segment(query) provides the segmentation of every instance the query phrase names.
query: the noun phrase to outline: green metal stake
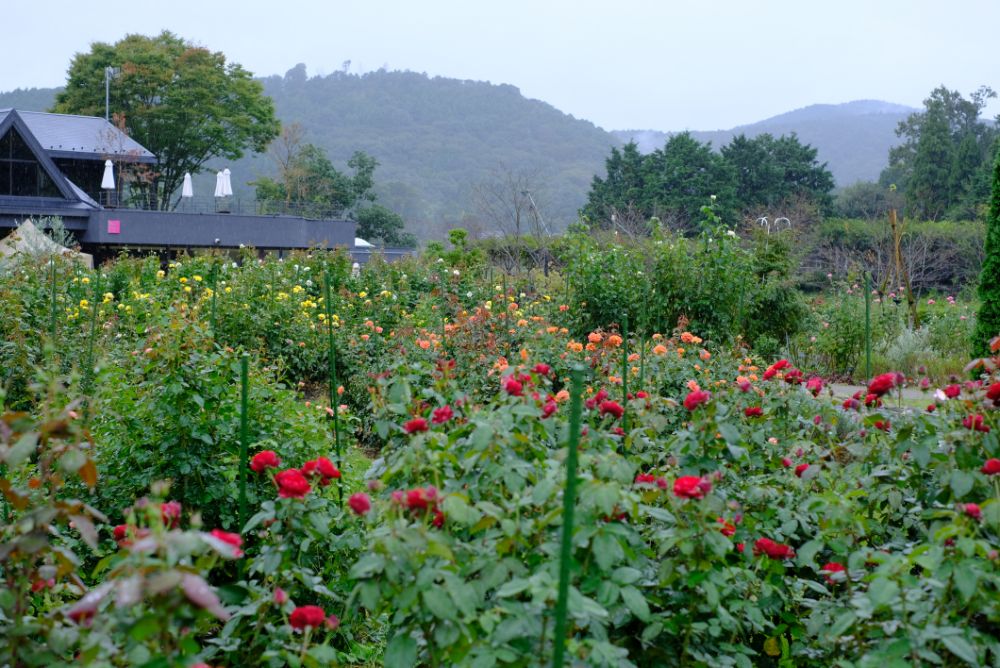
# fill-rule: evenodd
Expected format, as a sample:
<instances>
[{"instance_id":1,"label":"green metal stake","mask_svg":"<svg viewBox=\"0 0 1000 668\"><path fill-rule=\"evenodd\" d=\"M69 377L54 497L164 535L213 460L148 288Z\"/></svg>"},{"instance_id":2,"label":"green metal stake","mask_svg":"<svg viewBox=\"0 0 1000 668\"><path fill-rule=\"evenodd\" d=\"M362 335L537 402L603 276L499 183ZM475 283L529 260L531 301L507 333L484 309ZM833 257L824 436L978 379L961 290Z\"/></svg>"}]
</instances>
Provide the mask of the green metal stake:
<instances>
[{"instance_id":1,"label":"green metal stake","mask_svg":"<svg viewBox=\"0 0 1000 668\"><path fill-rule=\"evenodd\" d=\"M622 404L623 408L622 425L623 430L628 431L628 382L629 364L628 360L629 352L628 338L629 334L628 329L628 315L624 314L622 320Z\"/></svg>"},{"instance_id":2,"label":"green metal stake","mask_svg":"<svg viewBox=\"0 0 1000 668\"><path fill-rule=\"evenodd\" d=\"M99 297L101 297L100 288L100 273L98 272L95 278L92 295L90 333L89 331L87 353L85 361L83 384L83 392L87 397L85 416L85 424L89 421L90 409L91 407L90 396L93 380L93 355L98 311Z\"/></svg>"},{"instance_id":3,"label":"green metal stake","mask_svg":"<svg viewBox=\"0 0 1000 668\"><path fill-rule=\"evenodd\" d=\"M211 300L210 323L212 338L216 339L216 301L218 277L218 265L213 259L213 264L211 282L212 295Z\"/></svg>"},{"instance_id":4,"label":"green metal stake","mask_svg":"<svg viewBox=\"0 0 1000 668\"><path fill-rule=\"evenodd\" d=\"M336 465L339 471L342 467L342 459L339 420L339 403L337 399L337 389L339 385L336 370L336 348L334 338L334 331L329 270L324 275L324 286L326 313L328 325L328 371L329 401L333 419L336 459ZM343 475L338 480L338 500L341 508L343 504Z\"/></svg>"},{"instance_id":5,"label":"green metal stake","mask_svg":"<svg viewBox=\"0 0 1000 668\"><path fill-rule=\"evenodd\" d=\"M56 333L57 320L56 313L56 272L55 257L50 258L50 337L54 345Z\"/></svg>"},{"instance_id":6,"label":"green metal stake","mask_svg":"<svg viewBox=\"0 0 1000 668\"><path fill-rule=\"evenodd\" d=\"M241 398L240 411L240 452L239 475L239 524L241 532L247 521L247 509L246 486L248 462L248 397L249 381L248 377L249 365L249 355L244 352L240 359Z\"/></svg>"},{"instance_id":7,"label":"green metal stake","mask_svg":"<svg viewBox=\"0 0 1000 668\"><path fill-rule=\"evenodd\" d=\"M564 665L564 658L566 635L568 595L572 549L573 520L575 504L578 452L581 424L583 384L584 368L578 364L571 372L571 388L566 482L563 498L563 518L558 591L554 637L553 667L560 668Z\"/></svg>"},{"instance_id":8,"label":"green metal stake","mask_svg":"<svg viewBox=\"0 0 1000 668\"><path fill-rule=\"evenodd\" d=\"M866 272L865 277L865 340L866 362L866 379L872 379L871 356L871 274Z\"/></svg>"}]
</instances>

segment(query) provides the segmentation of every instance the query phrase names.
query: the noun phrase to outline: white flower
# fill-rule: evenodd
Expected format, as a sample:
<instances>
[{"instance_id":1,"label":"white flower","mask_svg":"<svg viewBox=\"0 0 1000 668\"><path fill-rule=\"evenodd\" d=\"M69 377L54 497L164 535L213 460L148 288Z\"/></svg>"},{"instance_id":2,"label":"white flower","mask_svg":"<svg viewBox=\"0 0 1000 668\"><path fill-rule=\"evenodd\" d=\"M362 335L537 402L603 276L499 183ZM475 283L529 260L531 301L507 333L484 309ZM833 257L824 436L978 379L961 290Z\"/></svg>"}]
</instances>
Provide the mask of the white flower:
<instances>
[{"instance_id":1,"label":"white flower","mask_svg":"<svg viewBox=\"0 0 1000 668\"><path fill-rule=\"evenodd\" d=\"M460 271L458 269L454 269L452 272L453 275L457 277L458 276L460 275Z\"/></svg>"},{"instance_id":2,"label":"white flower","mask_svg":"<svg viewBox=\"0 0 1000 668\"><path fill-rule=\"evenodd\" d=\"M728 230L727 233L728 236L732 237L736 237L737 235L735 231L733 230Z\"/></svg>"},{"instance_id":3,"label":"white flower","mask_svg":"<svg viewBox=\"0 0 1000 668\"><path fill-rule=\"evenodd\" d=\"M439 257L436 261L438 263L444 263L444 259Z\"/></svg>"},{"instance_id":4,"label":"white flower","mask_svg":"<svg viewBox=\"0 0 1000 668\"><path fill-rule=\"evenodd\" d=\"M472 291L468 291L466 294L467 298L471 298L473 297L473 293Z\"/></svg>"}]
</instances>

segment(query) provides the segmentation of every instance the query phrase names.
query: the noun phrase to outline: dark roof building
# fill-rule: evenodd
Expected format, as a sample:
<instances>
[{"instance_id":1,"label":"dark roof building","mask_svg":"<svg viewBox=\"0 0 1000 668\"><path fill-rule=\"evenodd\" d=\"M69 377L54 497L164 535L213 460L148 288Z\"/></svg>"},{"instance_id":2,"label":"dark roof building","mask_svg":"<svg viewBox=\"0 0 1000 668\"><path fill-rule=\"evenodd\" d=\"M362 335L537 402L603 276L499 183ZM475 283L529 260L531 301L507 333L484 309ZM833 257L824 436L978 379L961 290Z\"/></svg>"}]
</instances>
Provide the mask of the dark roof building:
<instances>
[{"instance_id":1,"label":"dark roof building","mask_svg":"<svg viewBox=\"0 0 1000 668\"><path fill-rule=\"evenodd\" d=\"M152 153L110 123L101 118L0 109L0 230L14 228L24 219L58 216L88 252L121 248L180 249L204 247L233 248L243 245L265 250L347 247L353 251L356 223L348 220L319 220L287 215L256 215L255 211L241 212L226 204L203 212L185 211L158 211L122 205L120 178L116 190L101 188L107 160L112 162L116 178L124 171L152 168L157 160Z\"/></svg>"}]
</instances>

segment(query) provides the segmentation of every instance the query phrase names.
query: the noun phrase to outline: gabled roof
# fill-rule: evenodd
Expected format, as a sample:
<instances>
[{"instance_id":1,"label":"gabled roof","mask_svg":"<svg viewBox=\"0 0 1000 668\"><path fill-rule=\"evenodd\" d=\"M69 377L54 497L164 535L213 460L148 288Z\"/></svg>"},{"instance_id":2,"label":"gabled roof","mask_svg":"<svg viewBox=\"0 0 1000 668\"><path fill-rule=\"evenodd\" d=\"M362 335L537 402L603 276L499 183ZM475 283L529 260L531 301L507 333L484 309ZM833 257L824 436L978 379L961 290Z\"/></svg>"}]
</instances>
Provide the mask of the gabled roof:
<instances>
[{"instance_id":1,"label":"gabled roof","mask_svg":"<svg viewBox=\"0 0 1000 668\"><path fill-rule=\"evenodd\" d=\"M12 127L19 135L34 155L45 173L51 179L65 200L81 201L76 191L69 183L66 178L49 157L21 116L19 111L9 110L0 120L0 137L4 136Z\"/></svg>"},{"instance_id":2,"label":"gabled roof","mask_svg":"<svg viewBox=\"0 0 1000 668\"><path fill-rule=\"evenodd\" d=\"M113 157L133 162L155 163L156 156L112 124L102 118L86 116L0 109L0 120L11 113L16 113L21 117L44 150L51 158L70 158L90 160L103 160Z\"/></svg>"}]
</instances>

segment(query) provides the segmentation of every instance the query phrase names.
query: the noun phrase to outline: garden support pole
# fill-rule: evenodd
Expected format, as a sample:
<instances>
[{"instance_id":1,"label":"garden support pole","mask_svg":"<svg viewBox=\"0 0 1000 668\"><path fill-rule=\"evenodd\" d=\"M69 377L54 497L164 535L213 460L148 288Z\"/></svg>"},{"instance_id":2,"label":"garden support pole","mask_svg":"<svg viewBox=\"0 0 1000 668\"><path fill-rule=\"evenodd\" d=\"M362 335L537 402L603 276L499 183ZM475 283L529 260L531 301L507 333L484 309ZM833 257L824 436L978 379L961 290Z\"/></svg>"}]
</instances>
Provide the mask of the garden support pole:
<instances>
[{"instance_id":1,"label":"garden support pole","mask_svg":"<svg viewBox=\"0 0 1000 668\"><path fill-rule=\"evenodd\" d=\"M554 636L553 668L561 668L564 664L564 657L567 628L567 613L570 569L572 557L572 545L573 523L575 504L578 451L581 427L583 380L584 368L578 365L571 372L569 429L566 464L567 468L566 481L563 497L563 517L560 556L558 592Z\"/></svg>"},{"instance_id":2,"label":"garden support pole","mask_svg":"<svg viewBox=\"0 0 1000 668\"><path fill-rule=\"evenodd\" d=\"M628 399L629 347L628 343L629 339L628 320L628 315L624 313L622 321L622 405L623 409L622 424L623 430L628 431Z\"/></svg>"},{"instance_id":3,"label":"garden support pole","mask_svg":"<svg viewBox=\"0 0 1000 668\"><path fill-rule=\"evenodd\" d=\"M217 340L216 331L216 302L218 278L218 263L213 259L213 265L211 279L211 287L212 291L210 317L210 323L211 333L213 340Z\"/></svg>"},{"instance_id":4,"label":"garden support pole","mask_svg":"<svg viewBox=\"0 0 1000 668\"><path fill-rule=\"evenodd\" d=\"M84 423L88 424L91 411L91 394L94 377L94 364L93 359L99 304L98 300L104 298L100 292L101 282L99 271L95 277L92 295L90 331L89 331L87 352L84 365L83 391L87 398Z\"/></svg>"},{"instance_id":5,"label":"garden support pole","mask_svg":"<svg viewBox=\"0 0 1000 668\"><path fill-rule=\"evenodd\" d=\"M330 409L332 413L336 456L336 465L338 470L342 470L342 458L339 422L339 410L338 383L336 369L336 349L334 337L334 329L329 270L324 275L324 289L326 317L328 324L328 380ZM338 489L338 501L341 507L343 506L343 475L337 479Z\"/></svg>"},{"instance_id":6,"label":"garden support pole","mask_svg":"<svg viewBox=\"0 0 1000 668\"><path fill-rule=\"evenodd\" d=\"M56 262L54 254L50 259L50 325L49 332L53 347L55 344L56 328L57 324L56 311Z\"/></svg>"},{"instance_id":7,"label":"garden support pole","mask_svg":"<svg viewBox=\"0 0 1000 668\"><path fill-rule=\"evenodd\" d=\"M865 343L866 365L866 380L872 379L871 358L871 296L872 286L870 273L866 272L865 277Z\"/></svg>"},{"instance_id":8,"label":"garden support pole","mask_svg":"<svg viewBox=\"0 0 1000 668\"><path fill-rule=\"evenodd\" d=\"M247 519L246 481L248 474L248 401L249 378L248 380L249 356L246 352L240 358L241 401L240 406L240 448L239 471L239 525L241 533Z\"/></svg>"}]
</instances>

